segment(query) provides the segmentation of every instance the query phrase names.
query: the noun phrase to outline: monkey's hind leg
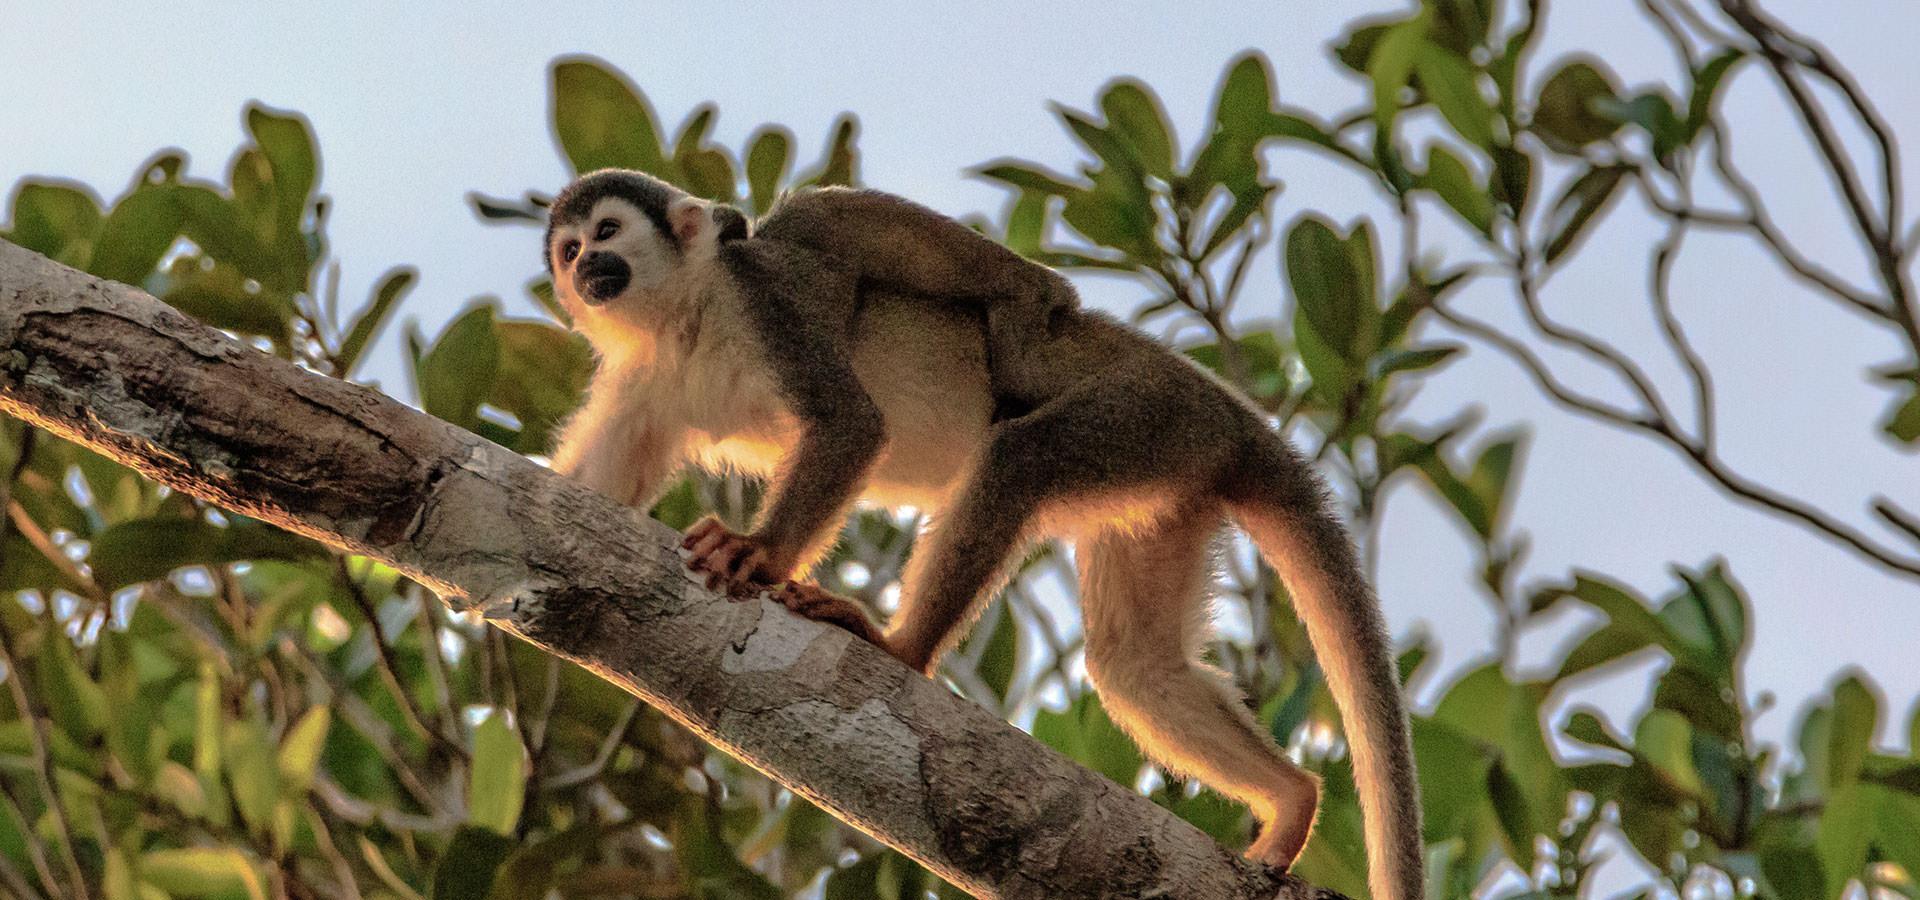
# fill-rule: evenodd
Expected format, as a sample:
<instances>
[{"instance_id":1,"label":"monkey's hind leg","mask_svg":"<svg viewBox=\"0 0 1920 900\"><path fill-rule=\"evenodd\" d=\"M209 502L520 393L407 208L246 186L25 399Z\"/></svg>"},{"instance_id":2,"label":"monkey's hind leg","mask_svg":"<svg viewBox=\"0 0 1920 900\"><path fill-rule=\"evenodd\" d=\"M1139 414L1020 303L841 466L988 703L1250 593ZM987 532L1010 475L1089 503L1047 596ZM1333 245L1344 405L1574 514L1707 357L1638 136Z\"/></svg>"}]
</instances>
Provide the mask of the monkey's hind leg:
<instances>
[{"instance_id":1,"label":"monkey's hind leg","mask_svg":"<svg viewBox=\"0 0 1920 900\"><path fill-rule=\"evenodd\" d=\"M1249 807L1264 826L1246 856L1278 867L1290 865L1307 839L1318 803L1318 778L1293 764L1253 718L1222 672L1197 660L1209 624L1211 546L1224 521L1220 510L1206 506L1176 513L1143 532L1114 529L1080 539L1075 548L1080 571L1088 672L1110 716L1153 758L1173 773L1191 776Z\"/></svg>"}]
</instances>

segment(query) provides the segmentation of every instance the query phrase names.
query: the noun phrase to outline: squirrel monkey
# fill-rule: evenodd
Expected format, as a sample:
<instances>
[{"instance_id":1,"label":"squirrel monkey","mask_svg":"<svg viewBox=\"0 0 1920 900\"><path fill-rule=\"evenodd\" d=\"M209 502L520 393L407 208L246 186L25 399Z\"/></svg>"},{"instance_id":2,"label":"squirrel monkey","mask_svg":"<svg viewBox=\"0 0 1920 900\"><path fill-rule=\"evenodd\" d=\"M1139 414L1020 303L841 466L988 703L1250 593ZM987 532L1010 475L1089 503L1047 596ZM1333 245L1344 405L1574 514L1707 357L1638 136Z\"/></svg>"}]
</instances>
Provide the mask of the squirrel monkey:
<instances>
[{"instance_id":1,"label":"squirrel monkey","mask_svg":"<svg viewBox=\"0 0 1920 900\"><path fill-rule=\"evenodd\" d=\"M739 535L711 518L687 532L691 566L737 597L765 590L794 612L842 626L929 675L1004 578L1023 544L1052 535L1076 541L1088 673L1114 720L1154 759L1249 806L1264 825L1247 856L1284 868L1308 839L1318 803L1318 779L1288 761L1220 673L1197 659L1207 626L1212 545L1229 520L1240 525L1280 574L1305 623L1345 722L1365 817L1371 891L1376 900L1419 900L1423 892L1421 820L1408 723L1382 614L1317 475L1251 404L1189 360L1104 314L1080 309L1064 279L937 213L882 192L823 189L793 194L751 228L739 211L698 199L640 172L605 170L578 178L554 200L544 251L557 296L600 359L586 402L562 433L555 468L622 502L645 508L684 462L769 479L770 498L753 532ZM900 605L883 632L856 604L794 578L828 549L855 498L929 510L931 523L906 567Z\"/></svg>"}]
</instances>

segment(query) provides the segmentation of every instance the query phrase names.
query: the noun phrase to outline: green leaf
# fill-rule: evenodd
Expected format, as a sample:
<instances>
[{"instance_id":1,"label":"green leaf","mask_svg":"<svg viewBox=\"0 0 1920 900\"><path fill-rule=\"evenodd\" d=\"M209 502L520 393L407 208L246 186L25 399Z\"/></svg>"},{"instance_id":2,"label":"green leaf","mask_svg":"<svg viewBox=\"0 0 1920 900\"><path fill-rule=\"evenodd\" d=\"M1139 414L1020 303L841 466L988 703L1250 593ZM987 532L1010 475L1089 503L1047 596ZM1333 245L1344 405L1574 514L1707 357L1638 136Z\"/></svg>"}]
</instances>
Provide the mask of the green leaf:
<instances>
[{"instance_id":1,"label":"green leaf","mask_svg":"<svg viewBox=\"0 0 1920 900\"><path fill-rule=\"evenodd\" d=\"M703 104L692 113L675 141L673 164L680 173L679 183L693 195L729 205L734 201L738 181L731 158L724 152L709 145L705 139L716 114L712 104Z\"/></svg>"},{"instance_id":2,"label":"green leaf","mask_svg":"<svg viewBox=\"0 0 1920 900\"><path fill-rule=\"evenodd\" d=\"M276 764L283 784L294 796L304 795L313 783L330 723L330 710L324 706L315 706L302 716L288 732L281 742Z\"/></svg>"},{"instance_id":3,"label":"green leaf","mask_svg":"<svg viewBox=\"0 0 1920 900\"><path fill-rule=\"evenodd\" d=\"M1012 605L1003 596L988 611L981 626L970 635L966 649L978 653L975 662L975 672L993 692L995 697L1004 700L1017 673L1019 625L1014 615Z\"/></svg>"},{"instance_id":4,"label":"green leaf","mask_svg":"<svg viewBox=\"0 0 1920 900\"><path fill-rule=\"evenodd\" d=\"M1589 223L1609 204L1622 180L1632 169L1624 166L1591 167L1571 184L1554 203L1547 225L1547 231L1551 236L1544 250L1545 262L1552 264L1575 245Z\"/></svg>"},{"instance_id":5,"label":"green leaf","mask_svg":"<svg viewBox=\"0 0 1920 900\"><path fill-rule=\"evenodd\" d=\"M1369 62L1379 41L1395 26L1405 21L1405 19L1386 20L1364 20L1349 31L1342 42L1333 49L1334 56L1340 63L1356 73L1367 74Z\"/></svg>"},{"instance_id":6,"label":"green leaf","mask_svg":"<svg viewBox=\"0 0 1920 900\"><path fill-rule=\"evenodd\" d=\"M1428 41L1418 49L1413 63L1424 93L1458 134L1476 146L1489 147L1495 142L1492 127L1493 111L1480 92L1477 73L1464 57Z\"/></svg>"},{"instance_id":7,"label":"green leaf","mask_svg":"<svg viewBox=\"0 0 1920 900\"><path fill-rule=\"evenodd\" d=\"M92 254L105 217L95 199L80 186L41 181L22 181L14 191L10 215L12 227L6 238L18 245L38 252L66 265L84 267Z\"/></svg>"},{"instance_id":8,"label":"green leaf","mask_svg":"<svg viewBox=\"0 0 1920 900\"><path fill-rule=\"evenodd\" d=\"M1423 5L1433 12L1435 41L1464 57L1473 48L1486 44L1494 14L1494 0L1424 0Z\"/></svg>"},{"instance_id":9,"label":"green leaf","mask_svg":"<svg viewBox=\"0 0 1920 900\"><path fill-rule=\"evenodd\" d=\"M1085 189L1080 186L1070 183L1060 176L1028 163L1016 161L1003 161L990 164L979 169L975 174L1007 184L1025 191L1054 196L1068 196Z\"/></svg>"},{"instance_id":10,"label":"green leaf","mask_svg":"<svg viewBox=\"0 0 1920 900\"><path fill-rule=\"evenodd\" d=\"M487 897L503 864L519 845L512 838L480 827L465 824L455 832L433 873L429 895L432 900L473 900Z\"/></svg>"},{"instance_id":11,"label":"green leaf","mask_svg":"<svg viewBox=\"0 0 1920 900\"><path fill-rule=\"evenodd\" d=\"M1413 717L1412 734L1424 814L1423 829L1429 843L1435 843L1462 833L1467 823L1488 804L1487 779L1494 762L1492 749L1455 728L1430 718Z\"/></svg>"},{"instance_id":12,"label":"green leaf","mask_svg":"<svg viewBox=\"0 0 1920 900\"><path fill-rule=\"evenodd\" d=\"M509 447L524 453L546 453L561 422L579 406L593 371L591 352L582 339L567 331L538 321L496 321L495 333L498 349L497 374L485 401L517 417L521 428Z\"/></svg>"},{"instance_id":13,"label":"green leaf","mask_svg":"<svg viewBox=\"0 0 1920 900\"><path fill-rule=\"evenodd\" d=\"M1374 120L1383 142L1387 141L1399 108L1400 97L1413 75L1418 57L1426 42L1426 16L1422 14L1392 26L1373 44L1365 69L1373 85Z\"/></svg>"},{"instance_id":14,"label":"green leaf","mask_svg":"<svg viewBox=\"0 0 1920 900\"><path fill-rule=\"evenodd\" d=\"M1671 100L1662 93L1650 92L1639 95L1628 101L1606 98L1594 101L1593 108L1602 115L1617 122L1635 124L1647 131L1652 139L1652 148L1655 158L1666 165L1673 153L1686 139L1683 126L1676 114Z\"/></svg>"},{"instance_id":15,"label":"green leaf","mask_svg":"<svg viewBox=\"0 0 1920 900\"><path fill-rule=\"evenodd\" d=\"M1841 897L1846 883L1861 874L1867 865L1874 820L1864 800L1869 792L1866 786L1851 782L1828 796L1827 807L1832 813L1821 816L1815 846L1824 880L1823 897Z\"/></svg>"},{"instance_id":16,"label":"green leaf","mask_svg":"<svg viewBox=\"0 0 1920 900\"><path fill-rule=\"evenodd\" d=\"M346 337L342 341L337 357L339 366L338 377L345 378L350 376L365 350L384 325L398 301L406 294L418 277L416 269L403 266L389 270L382 278L368 304L356 317Z\"/></svg>"},{"instance_id":17,"label":"green leaf","mask_svg":"<svg viewBox=\"0 0 1920 900\"><path fill-rule=\"evenodd\" d=\"M1364 363L1376 350L1381 314L1374 296L1375 269L1371 230L1364 222L1344 237L1331 224L1315 216L1304 217L1287 234L1284 258L1297 307L1296 328L1304 321L1315 335L1349 363Z\"/></svg>"},{"instance_id":18,"label":"green leaf","mask_svg":"<svg viewBox=\"0 0 1920 900\"><path fill-rule=\"evenodd\" d=\"M1250 132L1263 126L1273 109L1272 77L1270 64L1264 54L1253 51L1242 55L1231 64L1223 80L1214 104L1214 122L1220 130L1231 132Z\"/></svg>"},{"instance_id":19,"label":"green leaf","mask_svg":"<svg viewBox=\"0 0 1920 900\"><path fill-rule=\"evenodd\" d=\"M1577 711L1570 716L1565 730L1568 736L1583 742L1623 752L1633 752L1622 739L1614 735L1594 713L1584 711Z\"/></svg>"},{"instance_id":20,"label":"green leaf","mask_svg":"<svg viewBox=\"0 0 1920 900\"><path fill-rule=\"evenodd\" d=\"M313 136L304 118L296 114L281 114L258 104L250 104L247 110L248 129L271 168L276 208L277 232L284 237L297 236L309 200L318 181L318 161Z\"/></svg>"},{"instance_id":21,"label":"green leaf","mask_svg":"<svg viewBox=\"0 0 1920 900\"><path fill-rule=\"evenodd\" d=\"M511 835L520 817L527 777L525 752L518 735L508 723L504 712L495 710L475 729L473 757L468 790L469 822L488 828L501 835Z\"/></svg>"},{"instance_id":22,"label":"green leaf","mask_svg":"<svg viewBox=\"0 0 1920 900\"><path fill-rule=\"evenodd\" d=\"M1827 760L1827 785L1836 796L1855 783L1862 772L1877 729L1879 706L1874 691L1858 673L1842 680L1834 689L1834 705Z\"/></svg>"},{"instance_id":23,"label":"green leaf","mask_svg":"<svg viewBox=\"0 0 1920 900\"><path fill-rule=\"evenodd\" d=\"M1903 444L1913 444L1920 441L1920 389L1916 389L1894 408L1882 425L1883 431Z\"/></svg>"},{"instance_id":24,"label":"green leaf","mask_svg":"<svg viewBox=\"0 0 1920 900\"><path fill-rule=\"evenodd\" d=\"M105 692L89 675L78 660L72 641L63 634L49 630L43 633L39 651L34 655L35 673L51 717L65 734L83 746L103 734L110 712Z\"/></svg>"},{"instance_id":25,"label":"green leaf","mask_svg":"<svg viewBox=\"0 0 1920 900\"><path fill-rule=\"evenodd\" d=\"M1686 718L1668 710L1657 709L1649 711L1641 720L1635 733L1635 753L1665 774L1669 780L1687 792L1698 795L1703 793L1703 784L1693 762L1693 731Z\"/></svg>"},{"instance_id":26,"label":"green leaf","mask_svg":"<svg viewBox=\"0 0 1920 900\"><path fill-rule=\"evenodd\" d=\"M1620 121L1601 112L1598 104L1617 101L1618 95L1615 79L1602 62L1588 58L1577 58L1565 64L1546 80L1537 99L1530 128L1545 141L1550 148L1562 153L1575 154L1588 144L1610 138L1619 129Z\"/></svg>"},{"instance_id":27,"label":"green leaf","mask_svg":"<svg viewBox=\"0 0 1920 900\"><path fill-rule=\"evenodd\" d=\"M1102 111L1106 118L1109 132L1127 145L1146 172L1169 182L1173 181L1174 139L1159 99L1144 85L1133 79L1122 79L1111 84L1101 96Z\"/></svg>"},{"instance_id":28,"label":"green leaf","mask_svg":"<svg viewBox=\"0 0 1920 900\"><path fill-rule=\"evenodd\" d=\"M1689 99L1685 130L1686 139L1690 141L1702 130L1712 113L1712 105L1717 95L1719 86L1733 66L1745 58L1745 52L1737 48L1731 48L1722 51L1693 73L1693 87Z\"/></svg>"},{"instance_id":29,"label":"green leaf","mask_svg":"<svg viewBox=\"0 0 1920 900\"><path fill-rule=\"evenodd\" d=\"M552 73L554 131L575 172L582 174L604 168L634 168L663 177L671 175L660 139L657 120L645 96L622 75L594 59L570 58L555 64Z\"/></svg>"},{"instance_id":30,"label":"green leaf","mask_svg":"<svg viewBox=\"0 0 1920 900\"><path fill-rule=\"evenodd\" d=\"M95 250L87 266L88 272L99 277L137 286L142 285L180 234L183 216L174 198L174 186L141 183L118 202L104 221Z\"/></svg>"},{"instance_id":31,"label":"green leaf","mask_svg":"<svg viewBox=\"0 0 1920 900\"><path fill-rule=\"evenodd\" d=\"M1761 848L1760 866L1766 882L1772 889L1770 896L1782 898L1809 898L1830 896L1837 897L1839 892L1823 892L1822 860L1806 847L1796 844L1783 844Z\"/></svg>"},{"instance_id":32,"label":"green leaf","mask_svg":"<svg viewBox=\"0 0 1920 900\"><path fill-rule=\"evenodd\" d=\"M1077 190L1068 196L1062 211L1062 220L1095 243L1121 251L1140 264L1150 264L1162 255L1155 240L1154 231L1158 215L1153 207L1151 194L1140 179L1139 170L1128 167L1105 166L1092 174L1093 184L1090 189Z\"/></svg>"},{"instance_id":33,"label":"green leaf","mask_svg":"<svg viewBox=\"0 0 1920 900\"><path fill-rule=\"evenodd\" d=\"M500 350L494 329L494 308L488 304L473 307L450 323L416 367L416 379L423 409L430 414L471 431L479 425L478 407L491 392L498 371Z\"/></svg>"},{"instance_id":34,"label":"green leaf","mask_svg":"<svg viewBox=\"0 0 1920 900\"><path fill-rule=\"evenodd\" d=\"M1036 714L1031 732L1035 738L1129 789L1133 787L1144 761L1132 741L1125 736L1106 714L1097 696L1089 692L1075 699L1066 710L1058 712L1042 709Z\"/></svg>"},{"instance_id":35,"label":"green leaf","mask_svg":"<svg viewBox=\"0 0 1920 900\"><path fill-rule=\"evenodd\" d=\"M217 566L247 560L299 560L323 557L327 551L319 544L264 523L243 519L219 527L203 519L183 519L173 515L120 522L95 535L88 558L96 583L109 592L131 585L162 579L178 568L197 565Z\"/></svg>"},{"instance_id":36,"label":"green leaf","mask_svg":"<svg viewBox=\"0 0 1920 900\"><path fill-rule=\"evenodd\" d=\"M857 132L857 120L850 115L845 115L836 121L826 154L813 173L800 179L802 184L826 186L837 185L854 185L857 181L858 152L854 145Z\"/></svg>"},{"instance_id":37,"label":"green leaf","mask_svg":"<svg viewBox=\"0 0 1920 900\"><path fill-rule=\"evenodd\" d=\"M279 776L272 743L263 727L251 721L232 721L225 724L222 749L227 776L234 802L245 821L256 834L265 833L270 825L275 806L281 795Z\"/></svg>"},{"instance_id":38,"label":"green leaf","mask_svg":"<svg viewBox=\"0 0 1920 900\"><path fill-rule=\"evenodd\" d=\"M1031 256L1041 252L1046 226L1048 208L1050 201L1049 195L1029 190L1022 190L1009 213L1002 243L1017 253Z\"/></svg>"},{"instance_id":39,"label":"green leaf","mask_svg":"<svg viewBox=\"0 0 1920 900\"><path fill-rule=\"evenodd\" d=\"M1729 578L1723 565L1716 563L1700 574L1681 569L1675 571L1686 587L1663 605L1660 616L1672 633L1696 651L1706 670L1716 675L1723 684L1731 684L1750 637L1745 599L1740 589Z\"/></svg>"},{"instance_id":40,"label":"green leaf","mask_svg":"<svg viewBox=\"0 0 1920 900\"><path fill-rule=\"evenodd\" d=\"M174 897L195 898L224 898L236 896L259 900L266 900L268 895L265 879L254 862L239 850L228 848L182 848L153 850L141 854L139 868L141 879Z\"/></svg>"},{"instance_id":41,"label":"green leaf","mask_svg":"<svg viewBox=\"0 0 1920 900\"><path fill-rule=\"evenodd\" d=\"M1387 350L1374 358L1372 366L1372 374L1375 379L1383 379L1395 373L1422 371L1442 365L1464 350L1463 346L1456 344L1447 344Z\"/></svg>"},{"instance_id":42,"label":"green leaf","mask_svg":"<svg viewBox=\"0 0 1920 900\"><path fill-rule=\"evenodd\" d=\"M1673 634L1665 622L1640 599L1623 586L1579 573L1571 586L1553 588L1549 592L1555 599L1570 598L1586 603L1609 617L1611 628L1618 629L1622 638L1616 645L1637 642L1637 646L1655 645L1684 660L1692 658L1684 644ZM1558 678L1563 678L1575 673L1569 670L1579 652L1569 656ZM1588 668L1623 654L1615 654L1605 659L1593 660L1589 657L1582 660Z\"/></svg>"},{"instance_id":43,"label":"green leaf","mask_svg":"<svg viewBox=\"0 0 1920 900\"><path fill-rule=\"evenodd\" d=\"M793 161L793 138L784 128L770 127L759 131L750 141L746 162L746 171L751 201L756 214L763 215L771 208L778 194L779 187Z\"/></svg>"},{"instance_id":44,"label":"green leaf","mask_svg":"<svg viewBox=\"0 0 1920 900\"><path fill-rule=\"evenodd\" d=\"M251 280L238 266L197 254L184 254L174 259L166 270L165 288L157 295L170 305L212 327L269 338L284 352L289 345L294 308L290 296Z\"/></svg>"},{"instance_id":45,"label":"green leaf","mask_svg":"<svg viewBox=\"0 0 1920 900\"><path fill-rule=\"evenodd\" d=\"M1490 235L1493 223L1494 211L1492 199L1463 162L1439 145L1434 145L1429 152L1427 171L1421 180L1420 186L1433 191L1465 221L1484 235Z\"/></svg>"}]
</instances>

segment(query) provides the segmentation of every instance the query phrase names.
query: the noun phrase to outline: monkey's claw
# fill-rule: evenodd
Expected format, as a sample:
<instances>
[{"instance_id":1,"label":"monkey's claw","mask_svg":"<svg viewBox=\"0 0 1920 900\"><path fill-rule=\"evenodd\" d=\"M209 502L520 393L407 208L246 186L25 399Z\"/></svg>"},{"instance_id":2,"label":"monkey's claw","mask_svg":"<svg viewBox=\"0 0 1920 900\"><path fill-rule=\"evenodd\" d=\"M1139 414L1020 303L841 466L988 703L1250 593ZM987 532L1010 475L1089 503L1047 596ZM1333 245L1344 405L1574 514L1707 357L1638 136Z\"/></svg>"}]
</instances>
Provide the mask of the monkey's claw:
<instances>
[{"instance_id":1,"label":"monkey's claw","mask_svg":"<svg viewBox=\"0 0 1920 900\"><path fill-rule=\"evenodd\" d=\"M771 556L751 537L732 532L716 519L708 516L688 530L681 546L690 552L687 562L690 570L705 574L705 585L709 590L722 591L734 599L744 599L774 580L776 576L771 571Z\"/></svg>"},{"instance_id":2,"label":"monkey's claw","mask_svg":"<svg viewBox=\"0 0 1920 900\"><path fill-rule=\"evenodd\" d=\"M838 626L875 645L884 647L880 633L872 624L862 607L855 602L808 583L788 581L771 593L772 600L806 618Z\"/></svg>"}]
</instances>

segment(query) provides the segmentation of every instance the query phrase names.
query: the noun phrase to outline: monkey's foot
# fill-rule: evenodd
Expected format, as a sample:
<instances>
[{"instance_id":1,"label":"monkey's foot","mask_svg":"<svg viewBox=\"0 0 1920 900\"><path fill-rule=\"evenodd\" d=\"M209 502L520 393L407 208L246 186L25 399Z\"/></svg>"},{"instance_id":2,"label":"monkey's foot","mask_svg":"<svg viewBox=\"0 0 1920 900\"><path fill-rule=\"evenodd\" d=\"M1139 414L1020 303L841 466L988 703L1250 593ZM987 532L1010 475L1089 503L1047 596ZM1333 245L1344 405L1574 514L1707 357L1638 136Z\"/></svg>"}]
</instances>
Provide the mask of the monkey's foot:
<instances>
[{"instance_id":1,"label":"monkey's foot","mask_svg":"<svg viewBox=\"0 0 1920 900\"><path fill-rule=\"evenodd\" d=\"M862 607L854 601L829 592L813 584L794 581L788 581L771 593L772 599L801 616L840 627L877 646L884 647L880 633L871 623Z\"/></svg>"},{"instance_id":2,"label":"monkey's foot","mask_svg":"<svg viewBox=\"0 0 1920 900\"><path fill-rule=\"evenodd\" d=\"M1312 819L1310 810L1306 827L1276 820L1263 825L1259 834L1245 852L1246 857L1284 872L1288 870L1303 848Z\"/></svg>"},{"instance_id":3,"label":"monkey's foot","mask_svg":"<svg viewBox=\"0 0 1920 900\"><path fill-rule=\"evenodd\" d=\"M722 591L734 599L746 599L778 579L772 571L772 556L751 537L733 532L715 518L707 517L688 530L680 546L690 552L686 563L692 571L704 574L708 590Z\"/></svg>"}]
</instances>

